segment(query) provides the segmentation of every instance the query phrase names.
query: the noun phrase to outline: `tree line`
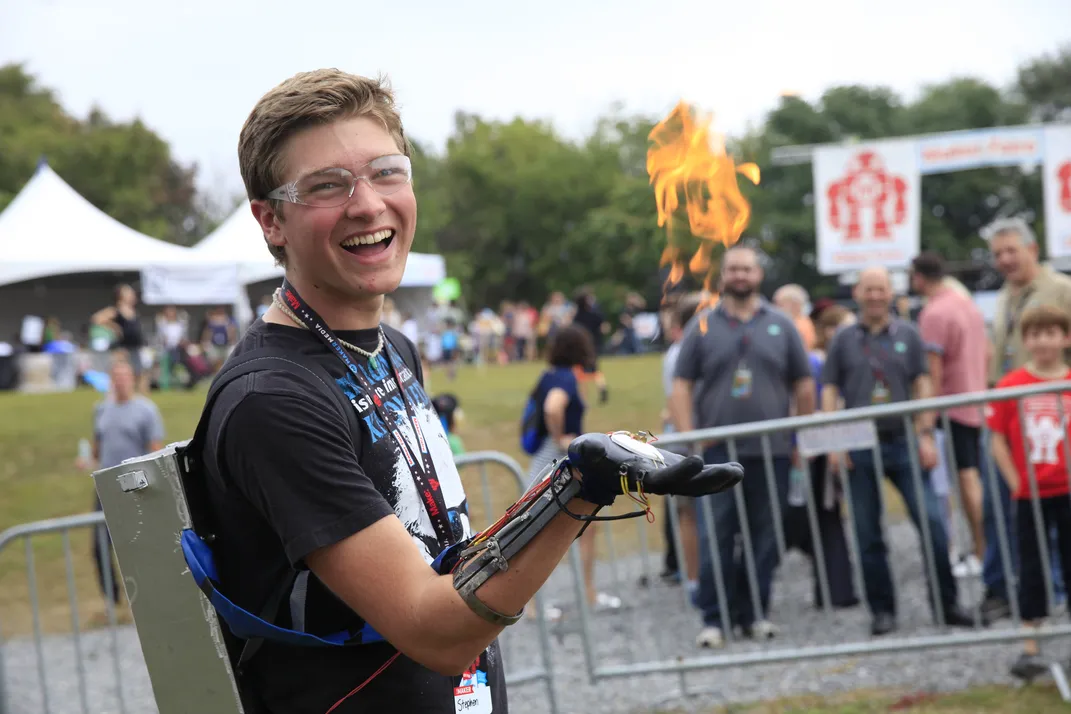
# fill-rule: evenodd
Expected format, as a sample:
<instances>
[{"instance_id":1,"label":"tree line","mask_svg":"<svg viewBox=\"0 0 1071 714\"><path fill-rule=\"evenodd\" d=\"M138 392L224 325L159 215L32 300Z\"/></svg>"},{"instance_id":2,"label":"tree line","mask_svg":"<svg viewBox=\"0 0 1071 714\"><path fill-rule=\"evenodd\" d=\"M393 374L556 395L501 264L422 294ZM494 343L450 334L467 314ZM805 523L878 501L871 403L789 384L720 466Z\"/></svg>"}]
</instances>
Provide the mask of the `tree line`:
<instances>
[{"instance_id":1,"label":"tree line","mask_svg":"<svg viewBox=\"0 0 1071 714\"><path fill-rule=\"evenodd\" d=\"M659 227L645 165L649 131L662 117L624 114L616 106L596 121L589 135L578 140L564 137L549 122L537 120L496 121L458 111L447 144L438 150L417 141L414 147L414 186L421 204L414 250L444 254L449 273L462 281L466 303L475 308L508 299L541 303L549 292L589 285L610 311L620 306L630 289L657 301L666 274L657 267L666 236ZM820 295L833 287L815 271L815 234L811 166L775 166L770 159L774 147L1071 119L1071 47L1024 62L1008 86L999 87L969 76L924 87L910 100L883 86L835 86L814 101L786 95L758 126L728 142L737 161L754 161L762 168L762 183L740 182L754 212L746 235L768 256L767 277L771 284L798 282ZM148 235L184 245L193 244L211 230L234 204L214 204L196 190L196 166L177 162L166 142L140 121L117 122L96 108L84 120L73 116L20 64L0 67L0 211L23 186L42 155L79 193L116 219ZM999 214L1016 213L1034 218L1037 230L1043 232L1040 173L1024 174L1014 166L927 176L922 184L922 246L955 261L983 260L985 251L977 230Z\"/></svg>"}]
</instances>

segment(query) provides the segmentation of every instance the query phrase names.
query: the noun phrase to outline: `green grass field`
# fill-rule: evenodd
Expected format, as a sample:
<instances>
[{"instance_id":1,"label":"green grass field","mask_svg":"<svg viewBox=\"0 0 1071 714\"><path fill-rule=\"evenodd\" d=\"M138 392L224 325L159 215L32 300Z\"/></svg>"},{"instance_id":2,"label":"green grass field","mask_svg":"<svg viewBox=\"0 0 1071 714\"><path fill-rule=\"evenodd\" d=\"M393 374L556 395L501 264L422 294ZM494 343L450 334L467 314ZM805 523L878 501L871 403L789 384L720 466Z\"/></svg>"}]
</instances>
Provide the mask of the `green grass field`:
<instances>
[{"instance_id":1,"label":"green grass field","mask_svg":"<svg viewBox=\"0 0 1071 714\"><path fill-rule=\"evenodd\" d=\"M90 390L65 394L41 395L0 395L0 530L25 522L86 512L93 506L93 484L88 474L78 472L73 466L78 438L89 437L92 406L101 397ZM516 444L520 407L542 365L526 364L462 369L453 383L439 370L429 374L429 394L450 390L460 398L465 418L458 429L469 451L490 450L506 452L526 468L527 460ZM865 714L900 710L929 714L966 714L970 712L1027 712L1041 714L1067 710L1053 689L1034 687L1020 691L997 688L983 688L913 704L901 694L863 693L829 699L795 699L716 710L728 714L788 712L803 714ZM597 431L621 428L658 430L661 410L660 356L606 359L603 365L610 387L610 403L601 406L592 398L585 429ZM69 631L71 624L63 540L59 534L35 537L33 553L43 629L47 632ZM0 632L5 638L32 632L24 543L17 541L0 553ZM81 626L100 624L103 605L95 579L88 531L71 533L72 568ZM190 437L204 399L204 390L191 393L169 392L152 394L164 417L168 441L180 441ZM511 476L500 467L490 466L487 471L492 488L491 503L496 514L516 498ZM471 467L462 470L476 526L486 523L479 468ZM634 551L638 546L637 520L613 523L617 552ZM645 528L648 546L655 552L661 549L661 523ZM886 494L890 509L898 508L898 499L891 491Z\"/></svg>"}]
</instances>

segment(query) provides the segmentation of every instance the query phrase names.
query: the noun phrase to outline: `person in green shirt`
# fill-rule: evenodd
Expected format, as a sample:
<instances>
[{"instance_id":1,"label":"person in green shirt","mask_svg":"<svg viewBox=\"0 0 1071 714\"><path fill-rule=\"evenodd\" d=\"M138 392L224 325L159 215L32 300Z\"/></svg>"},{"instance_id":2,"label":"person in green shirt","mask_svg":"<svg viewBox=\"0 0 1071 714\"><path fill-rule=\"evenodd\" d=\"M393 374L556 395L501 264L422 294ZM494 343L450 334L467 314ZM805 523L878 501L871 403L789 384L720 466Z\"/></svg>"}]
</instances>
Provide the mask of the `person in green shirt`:
<instances>
[{"instance_id":1,"label":"person in green shirt","mask_svg":"<svg viewBox=\"0 0 1071 714\"><path fill-rule=\"evenodd\" d=\"M432 403L444 427L452 453L455 456L465 453L464 443L455 431L455 423L460 414L460 407L458 399L452 394L441 394L432 399Z\"/></svg>"}]
</instances>

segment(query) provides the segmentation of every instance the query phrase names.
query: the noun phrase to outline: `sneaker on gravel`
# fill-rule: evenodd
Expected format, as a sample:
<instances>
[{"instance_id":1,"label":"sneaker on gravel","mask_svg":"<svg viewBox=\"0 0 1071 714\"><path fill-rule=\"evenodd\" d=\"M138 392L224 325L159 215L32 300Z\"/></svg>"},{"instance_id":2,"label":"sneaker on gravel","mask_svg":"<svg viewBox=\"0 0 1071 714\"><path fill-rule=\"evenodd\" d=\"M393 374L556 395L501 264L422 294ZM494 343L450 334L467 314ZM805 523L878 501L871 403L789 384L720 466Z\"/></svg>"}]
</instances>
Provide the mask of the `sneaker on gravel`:
<instances>
[{"instance_id":1,"label":"sneaker on gravel","mask_svg":"<svg viewBox=\"0 0 1071 714\"><path fill-rule=\"evenodd\" d=\"M987 593L980 606L981 614L986 624L991 624L997 621L1011 616L1011 610L1009 601L1004 597L991 593Z\"/></svg>"},{"instance_id":2,"label":"sneaker on gravel","mask_svg":"<svg viewBox=\"0 0 1071 714\"><path fill-rule=\"evenodd\" d=\"M703 628L696 638L696 646L702 648L719 648L723 646L724 642L722 632L719 627L708 626Z\"/></svg>"},{"instance_id":3,"label":"sneaker on gravel","mask_svg":"<svg viewBox=\"0 0 1071 714\"><path fill-rule=\"evenodd\" d=\"M616 610L622 608L622 602L620 598L600 591L596 596L596 600L593 608L595 612L600 612L608 610Z\"/></svg>"},{"instance_id":4,"label":"sneaker on gravel","mask_svg":"<svg viewBox=\"0 0 1071 714\"><path fill-rule=\"evenodd\" d=\"M1024 652L1020 654L1019 658L1014 662L1009 671L1012 676L1025 681L1029 682L1046 673L1050 669L1047 663L1039 654L1028 654Z\"/></svg>"},{"instance_id":5,"label":"sneaker on gravel","mask_svg":"<svg viewBox=\"0 0 1071 714\"><path fill-rule=\"evenodd\" d=\"M777 636L780 632L780 628L775 624L766 620L759 620L752 625L750 629L750 637L760 640L765 639L771 639Z\"/></svg>"},{"instance_id":6,"label":"sneaker on gravel","mask_svg":"<svg viewBox=\"0 0 1071 714\"><path fill-rule=\"evenodd\" d=\"M952 572L955 578L964 578L979 577L982 573L982 562L973 554L968 554L967 556L961 557L952 563Z\"/></svg>"}]
</instances>

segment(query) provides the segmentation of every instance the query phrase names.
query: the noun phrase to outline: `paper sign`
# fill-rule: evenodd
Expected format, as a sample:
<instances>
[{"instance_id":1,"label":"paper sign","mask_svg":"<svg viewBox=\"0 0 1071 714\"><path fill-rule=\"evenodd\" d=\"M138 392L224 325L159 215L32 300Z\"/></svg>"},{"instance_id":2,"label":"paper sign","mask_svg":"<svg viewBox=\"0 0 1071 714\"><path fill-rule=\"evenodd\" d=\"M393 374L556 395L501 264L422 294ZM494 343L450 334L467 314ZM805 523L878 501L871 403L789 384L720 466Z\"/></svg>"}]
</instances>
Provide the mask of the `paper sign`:
<instances>
[{"instance_id":1,"label":"paper sign","mask_svg":"<svg viewBox=\"0 0 1071 714\"><path fill-rule=\"evenodd\" d=\"M814 176L818 262L819 273L833 275L875 266L898 268L906 267L919 251L920 183L916 145L913 140L894 140L844 147L819 148L814 154Z\"/></svg>"},{"instance_id":2,"label":"paper sign","mask_svg":"<svg viewBox=\"0 0 1071 714\"><path fill-rule=\"evenodd\" d=\"M871 449L878 443L876 430L871 420L861 421L802 429L797 434L797 446L801 455L806 458L837 452L846 452Z\"/></svg>"},{"instance_id":3,"label":"paper sign","mask_svg":"<svg viewBox=\"0 0 1071 714\"><path fill-rule=\"evenodd\" d=\"M1045 132L1045 153L1043 185L1047 249L1050 259L1071 256L1071 127L1050 127Z\"/></svg>"}]
</instances>

